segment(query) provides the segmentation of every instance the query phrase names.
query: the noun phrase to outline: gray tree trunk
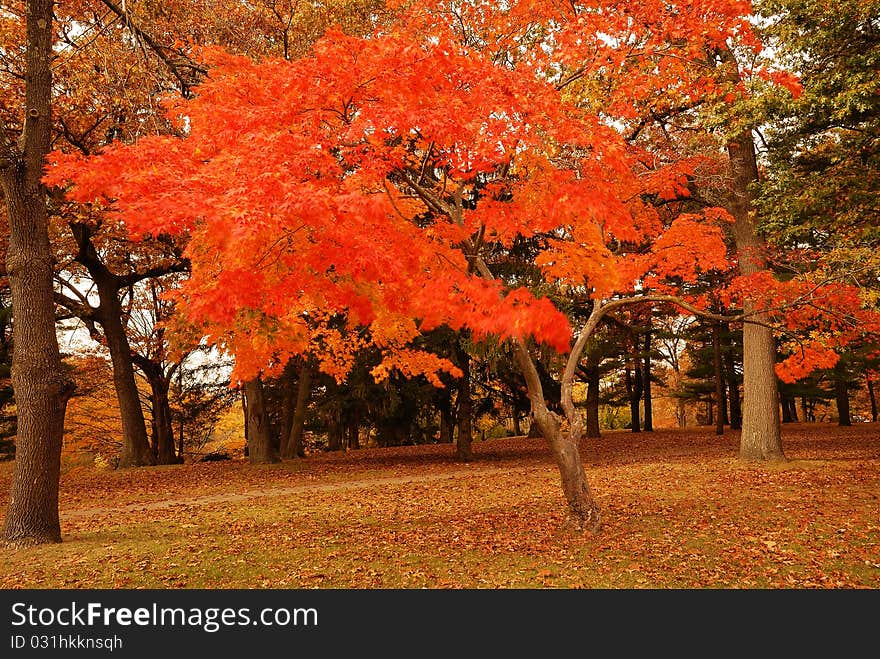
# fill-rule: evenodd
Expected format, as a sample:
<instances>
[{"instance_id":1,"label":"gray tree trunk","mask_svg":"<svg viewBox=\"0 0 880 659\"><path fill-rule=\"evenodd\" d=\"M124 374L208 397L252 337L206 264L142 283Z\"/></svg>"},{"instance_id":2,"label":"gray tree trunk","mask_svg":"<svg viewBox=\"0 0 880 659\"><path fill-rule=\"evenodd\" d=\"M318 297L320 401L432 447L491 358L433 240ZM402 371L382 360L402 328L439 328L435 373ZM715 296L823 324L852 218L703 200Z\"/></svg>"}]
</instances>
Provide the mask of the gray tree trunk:
<instances>
[{"instance_id":1,"label":"gray tree trunk","mask_svg":"<svg viewBox=\"0 0 880 659\"><path fill-rule=\"evenodd\" d=\"M740 457L745 460L772 461L785 461L781 440L778 389L775 371L776 346L772 331L768 325L769 317L764 313L756 313L756 304L747 298L744 303L744 311L751 321L743 324L743 350L744 394ZM734 136L728 141L727 148L731 176L729 210L734 219L733 231L741 275L752 275L766 270L765 242L758 232L750 187L758 178L754 144L750 130ZM735 84L740 82L738 65L732 52L725 47L719 50L723 65L727 67L727 79Z\"/></svg>"}]
</instances>

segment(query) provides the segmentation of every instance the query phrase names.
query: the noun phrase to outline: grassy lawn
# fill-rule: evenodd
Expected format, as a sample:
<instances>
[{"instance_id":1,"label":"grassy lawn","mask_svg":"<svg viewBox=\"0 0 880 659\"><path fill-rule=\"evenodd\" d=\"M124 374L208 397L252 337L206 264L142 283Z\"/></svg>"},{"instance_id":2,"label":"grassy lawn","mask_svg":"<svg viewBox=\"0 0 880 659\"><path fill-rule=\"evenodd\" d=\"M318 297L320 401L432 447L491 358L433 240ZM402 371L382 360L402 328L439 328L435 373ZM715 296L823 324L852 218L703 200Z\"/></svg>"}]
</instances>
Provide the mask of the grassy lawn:
<instances>
[{"instance_id":1,"label":"grassy lawn","mask_svg":"<svg viewBox=\"0 0 880 659\"><path fill-rule=\"evenodd\" d=\"M477 460L468 466L454 463L449 446L402 447L318 456L268 467L253 467L237 461L109 472L83 466L68 468L63 477L61 501L63 544L29 549L0 549L0 588L880 588L880 428L868 423L847 430L814 423L785 427L785 449L790 461L780 465L743 464L736 459L737 435L717 438L707 430L604 434L603 439L584 444L583 456L605 519L598 536L575 535L563 529L564 503L553 461L541 440L489 440L476 446ZM0 466L0 485L8 492L11 464Z\"/></svg>"}]
</instances>

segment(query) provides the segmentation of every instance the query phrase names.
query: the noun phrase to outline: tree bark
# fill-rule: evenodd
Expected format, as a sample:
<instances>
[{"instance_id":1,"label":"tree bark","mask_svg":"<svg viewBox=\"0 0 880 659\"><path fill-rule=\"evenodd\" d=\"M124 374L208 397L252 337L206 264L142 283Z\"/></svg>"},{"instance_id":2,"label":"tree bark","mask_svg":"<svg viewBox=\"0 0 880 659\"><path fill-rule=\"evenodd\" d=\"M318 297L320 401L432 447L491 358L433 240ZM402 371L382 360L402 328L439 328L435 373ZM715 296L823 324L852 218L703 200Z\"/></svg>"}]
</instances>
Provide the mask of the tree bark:
<instances>
[{"instance_id":1,"label":"tree bark","mask_svg":"<svg viewBox=\"0 0 880 659\"><path fill-rule=\"evenodd\" d=\"M869 376L866 380L868 395L869 396L871 413L872 422L877 422L878 418L878 408L874 388L874 384L872 379Z\"/></svg>"},{"instance_id":2,"label":"tree bark","mask_svg":"<svg viewBox=\"0 0 880 659\"><path fill-rule=\"evenodd\" d=\"M169 399L170 376L166 374L161 363L138 353L131 353L131 359L143 373L149 384L151 393L150 397L152 408L152 434L151 455L154 464L174 464L183 462L182 442L180 453L175 453L175 442L173 422Z\"/></svg>"},{"instance_id":3,"label":"tree bark","mask_svg":"<svg viewBox=\"0 0 880 659\"><path fill-rule=\"evenodd\" d=\"M18 421L15 462L4 530L5 540L16 545L31 545L61 541L58 502L61 452L66 405L75 388L62 366L55 330L52 253L50 248L45 190L41 182L44 160L51 143L51 114L53 17L51 0L28 0L26 26L27 51L26 59L25 123L20 146L14 146L6 135L0 135L0 180L7 206L10 233L6 261L14 313L14 340L11 376L16 401Z\"/></svg>"},{"instance_id":4,"label":"tree bark","mask_svg":"<svg viewBox=\"0 0 880 659\"><path fill-rule=\"evenodd\" d=\"M724 399L724 383L722 365L721 345L720 336L720 328L717 323L713 323L712 328L712 338L715 386L715 399L718 411L715 421L715 435L724 435L724 416L721 412L726 407Z\"/></svg>"},{"instance_id":5,"label":"tree bark","mask_svg":"<svg viewBox=\"0 0 880 659\"><path fill-rule=\"evenodd\" d=\"M585 404L585 435L589 438L600 438L601 432L599 415L600 397L600 378L599 363L588 356L586 371L587 377L587 390Z\"/></svg>"},{"instance_id":6,"label":"tree bark","mask_svg":"<svg viewBox=\"0 0 880 659\"><path fill-rule=\"evenodd\" d=\"M597 533L601 523L598 506L590 490L578 447L581 437L580 419L575 413L572 405L570 388L583 345L601 317L596 306L591 316L591 321L583 331L571 353L560 390L562 403L569 422L568 436L562 436L559 417L547 408L542 382L536 366L523 340L519 338L512 339L515 358L525 380L531 409L532 423L550 445L560 473L563 492L568 505L568 520L576 529ZM483 261L478 258L473 261L483 278L492 280L493 276Z\"/></svg>"},{"instance_id":7,"label":"tree bark","mask_svg":"<svg viewBox=\"0 0 880 659\"><path fill-rule=\"evenodd\" d=\"M599 508L592 495L577 445L580 439L577 429L565 436L562 432L559 417L548 409L544 399L540 377L524 344L515 339L515 355L526 380L530 400L533 423L551 447L560 474L563 492L568 505L568 518L570 523L578 529L595 533L599 530L600 522Z\"/></svg>"},{"instance_id":8,"label":"tree bark","mask_svg":"<svg viewBox=\"0 0 880 659\"><path fill-rule=\"evenodd\" d=\"M262 379L258 376L244 385L244 392L246 400L246 406L248 454L251 464L261 464L278 462L279 459L272 440L270 422L265 404Z\"/></svg>"},{"instance_id":9,"label":"tree bark","mask_svg":"<svg viewBox=\"0 0 880 659\"><path fill-rule=\"evenodd\" d=\"M123 310L119 299L120 285L119 279L104 265L91 241L91 231L87 225L71 222L70 226L78 247L77 261L86 267L97 288L99 301L94 313L103 330L113 367L113 379L121 416L122 428L122 447L119 459L119 467L134 467L154 464L134 372L132 353L123 322Z\"/></svg>"},{"instance_id":10,"label":"tree bark","mask_svg":"<svg viewBox=\"0 0 880 659\"><path fill-rule=\"evenodd\" d=\"M463 462L468 462L473 459L472 446L472 420L473 410L470 377L470 356L464 348L458 343L457 348L458 366L463 373L459 380L457 401L458 413L457 417L458 433L456 445L456 459Z\"/></svg>"},{"instance_id":11,"label":"tree bark","mask_svg":"<svg viewBox=\"0 0 880 659\"><path fill-rule=\"evenodd\" d=\"M641 431L639 401L640 403L643 387L641 369L637 363L632 372L628 366L625 370L625 384L630 404L631 418L631 432L638 433Z\"/></svg>"},{"instance_id":12,"label":"tree bark","mask_svg":"<svg viewBox=\"0 0 880 659\"><path fill-rule=\"evenodd\" d=\"M651 389L651 362L652 334L650 329L645 333L644 348L645 352L644 357L644 382L643 386L644 418L643 429L647 432L653 432L653 426L652 398Z\"/></svg>"},{"instance_id":13,"label":"tree bark","mask_svg":"<svg viewBox=\"0 0 880 659\"><path fill-rule=\"evenodd\" d=\"M767 314L757 311L758 306L754 300L746 298L743 305L744 312L752 322L744 322L743 339L744 402L740 451L740 457L745 460L772 461L785 461L781 440L778 389L775 371L776 346ZM729 211L734 219L733 231L740 271L745 276L767 271L764 240L758 233L750 189L751 184L759 180L753 139L750 130L731 137L727 145L731 176ZM727 76L729 82L737 84L741 81L737 62L732 52L726 46L718 50L723 65L728 67Z\"/></svg>"},{"instance_id":14,"label":"tree bark","mask_svg":"<svg viewBox=\"0 0 880 659\"><path fill-rule=\"evenodd\" d=\"M287 458L305 457L304 444L303 440L305 419L309 398L311 394L311 369L306 361L301 367L297 386L296 400L290 427L290 432L282 450L282 457Z\"/></svg>"},{"instance_id":15,"label":"tree bark","mask_svg":"<svg viewBox=\"0 0 880 659\"><path fill-rule=\"evenodd\" d=\"M850 408L848 390L848 385L845 370L839 366L834 369L835 396L838 414L838 426L851 426L852 422L850 412Z\"/></svg>"},{"instance_id":16,"label":"tree bark","mask_svg":"<svg viewBox=\"0 0 880 659\"><path fill-rule=\"evenodd\" d=\"M742 414L739 391L739 386L736 375L735 365L735 361L730 333L729 325L725 323L721 328L722 357L724 364L725 376L727 384L727 394L730 412L729 419L731 429L741 429L742 425Z\"/></svg>"},{"instance_id":17,"label":"tree bark","mask_svg":"<svg viewBox=\"0 0 880 659\"><path fill-rule=\"evenodd\" d=\"M352 450L356 450L360 448L359 437L359 433L360 427L357 418L354 418L350 420L348 427L347 440L348 449Z\"/></svg>"},{"instance_id":18,"label":"tree bark","mask_svg":"<svg viewBox=\"0 0 880 659\"><path fill-rule=\"evenodd\" d=\"M169 401L169 381L165 378L160 376L148 378L151 389L151 396L153 412L152 417L153 441L155 448L155 463L162 465L176 464L183 461L183 453L177 454L175 450L175 442L171 412Z\"/></svg>"},{"instance_id":19,"label":"tree bark","mask_svg":"<svg viewBox=\"0 0 880 659\"><path fill-rule=\"evenodd\" d=\"M791 407L789 404L789 398L784 395L780 395L781 413L781 421L783 424L792 422L791 414Z\"/></svg>"},{"instance_id":20,"label":"tree bark","mask_svg":"<svg viewBox=\"0 0 880 659\"><path fill-rule=\"evenodd\" d=\"M328 422L328 450L333 451L339 451L343 448L342 443L343 427L340 418L340 414L338 410L331 410Z\"/></svg>"},{"instance_id":21,"label":"tree bark","mask_svg":"<svg viewBox=\"0 0 880 659\"><path fill-rule=\"evenodd\" d=\"M438 402L439 424L439 434L438 443L445 444L452 443L453 437L454 422L452 408L451 394L447 386L439 395Z\"/></svg>"}]
</instances>

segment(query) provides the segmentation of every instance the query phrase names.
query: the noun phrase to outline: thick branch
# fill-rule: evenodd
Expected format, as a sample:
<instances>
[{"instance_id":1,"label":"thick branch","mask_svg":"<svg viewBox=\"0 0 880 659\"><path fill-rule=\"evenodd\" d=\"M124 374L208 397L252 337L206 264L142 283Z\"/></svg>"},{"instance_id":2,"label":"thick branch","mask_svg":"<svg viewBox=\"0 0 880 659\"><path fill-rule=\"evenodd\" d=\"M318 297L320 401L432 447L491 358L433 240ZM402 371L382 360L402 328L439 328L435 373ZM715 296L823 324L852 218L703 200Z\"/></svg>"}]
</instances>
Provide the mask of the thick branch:
<instances>
[{"instance_id":1,"label":"thick branch","mask_svg":"<svg viewBox=\"0 0 880 659\"><path fill-rule=\"evenodd\" d=\"M125 22L126 26L154 52L178 81L183 95L189 97L191 89L199 80L192 77L184 74L184 68L203 76L207 74L207 70L197 65L191 60L187 61L183 66L170 58L163 47L133 21L130 13L110 0L102 0L104 4Z\"/></svg>"}]
</instances>

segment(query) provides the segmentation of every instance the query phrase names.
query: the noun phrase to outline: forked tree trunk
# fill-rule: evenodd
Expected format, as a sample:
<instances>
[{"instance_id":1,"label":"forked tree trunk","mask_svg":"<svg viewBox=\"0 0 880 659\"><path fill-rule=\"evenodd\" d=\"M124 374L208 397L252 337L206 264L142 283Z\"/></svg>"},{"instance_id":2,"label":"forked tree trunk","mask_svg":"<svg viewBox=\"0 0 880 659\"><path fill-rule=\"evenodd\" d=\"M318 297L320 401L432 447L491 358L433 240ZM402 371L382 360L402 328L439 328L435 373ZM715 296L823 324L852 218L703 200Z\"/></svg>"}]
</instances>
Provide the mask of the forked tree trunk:
<instances>
[{"instance_id":1,"label":"forked tree trunk","mask_svg":"<svg viewBox=\"0 0 880 659\"><path fill-rule=\"evenodd\" d=\"M769 319L766 313L756 313L757 303L747 297L742 308L751 322L744 322L743 337L744 406L740 450L740 457L745 460L785 461L781 440L778 389L775 371L776 346L772 331L768 325ZM733 231L740 271L744 276L766 271L765 243L756 228L756 218L749 187L759 179L752 133L748 130L735 136L728 141L727 149L731 172L731 178L729 210L734 219ZM718 50L723 65L728 67L727 79L735 85L740 82L738 65L732 52L724 46Z\"/></svg>"},{"instance_id":2,"label":"forked tree trunk","mask_svg":"<svg viewBox=\"0 0 880 659\"><path fill-rule=\"evenodd\" d=\"M533 412L533 418L541 433L551 446L560 474L563 492L568 505L569 520L576 528L593 532L598 531L600 524L599 510L590 490L576 441L572 437L563 435L558 417L546 408L539 405Z\"/></svg>"},{"instance_id":3,"label":"forked tree trunk","mask_svg":"<svg viewBox=\"0 0 880 659\"><path fill-rule=\"evenodd\" d=\"M270 422L265 404L262 380L258 377L244 384L244 391L246 399L248 456L251 464L261 464L278 462L279 459L272 440Z\"/></svg>"},{"instance_id":4,"label":"forked tree trunk","mask_svg":"<svg viewBox=\"0 0 880 659\"><path fill-rule=\"evenodd\" d=\"M87 269L97 288L99 303L95 313L104 333L112 364L113 380L120 412L122 428L122 446L119 459L119 467L134 467L155 464L147 434L146 425L135 377L132 354L123 322L123 311L119 299L120 285L117 277L104 265L91 241L91 229L82 223L71 223L70 227L78 248L77 261Z\"/></svg>"},{"instance_id":5,"label":"forked tree trunk","mask_svg":"<svg viewBox=\"0 0 880 659\"><path fill-rule=\"evenodd\" d=\"M56 335L53 292L53 259L49 241L46 196L41 181L44 158L49 151L51 138L52 40L52 0L31 0L27 3L26 26L26 115L24 130L19 146L12 145L8 136L0 136L0 178L7 207L10 232L6 261L14 313L14 344L11 376L17 407L16 455L4 530L4 538L14 545L31 545L61 541L58 502L61 451L66 405L75 388L62 366Z\"/></svg>"},{"instance_id":6,"label":"forked tree trunk","mask_svg":"<svg viewBox=\"0 0 880 659\"><path fill-rule=\"evenodd\" d=\"M540 433L550 446L560 473L563 492L568 506L568 519L575 528L593 533L598 531L601 523L598 505L592 495L580 455L578 446L581 432L579 421L576 417L569 417L570 426L568 435L563 435L559 417L547 408L540 377L526 346L521 340L514 339L514 354L521 371L525 377L531 408L532 424ZM564 394L563 400L569 400Z\"/></svg>"},{"instance_id":7,"label":"forked tree trunk","mask_svg":"<svg viewBox=\"0 0 880 659\"><path fill-rule=\"evenodd\" d=\"M561 400L563 405L569 408L566 414L569 421L569 433L567 437L562 435L558 417L547 408L541 380L534 361L522 339L516 338L512 340L516 361L526 382L532 417L532 427L537 429L550 445L560 473L563 492L568 505L568 517L575 528L595 533L600 529L599 508L590 490L578 447L581 433L580 420L571 404L570 387L582 345L573 351L574 359L569 360L561 389ZM482 276L490 280L494 278L485 263L478 259L474 262ZM589 332L581 333L585 342L589 337Z\"/></svg>"},{"instance_id":8,"label":"forked tree trunk","mask_svg":"<svg viewBox=\"0 0 880 659\"><path fill-rule=\"evenodd\" d=\"M161 363L136 353L132 353L131 358L145 376L150 387L150 396L152 407L152 442L150 446L151 456L153 463L165 465L178 463L183 461L183 450L178 454L175 450L175 441L172 415L169 400L170 378L165 374Z\"/></svg>"}]
</instances>

